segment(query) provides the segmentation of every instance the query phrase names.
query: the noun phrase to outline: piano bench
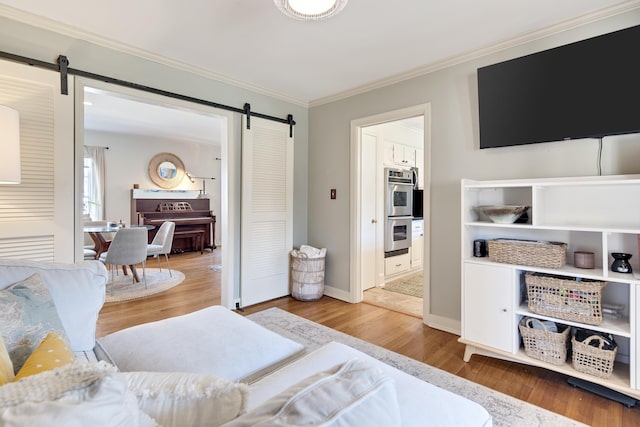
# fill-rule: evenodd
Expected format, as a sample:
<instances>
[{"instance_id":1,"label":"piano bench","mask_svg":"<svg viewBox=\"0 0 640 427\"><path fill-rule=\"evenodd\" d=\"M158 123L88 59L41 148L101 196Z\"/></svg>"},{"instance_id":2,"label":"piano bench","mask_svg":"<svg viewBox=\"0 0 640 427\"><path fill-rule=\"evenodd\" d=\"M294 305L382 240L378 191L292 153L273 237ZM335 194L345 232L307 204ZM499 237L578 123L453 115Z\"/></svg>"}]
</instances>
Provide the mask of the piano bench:
<instances>
[{"instance_id":1,"label":"piano bench","mask_svg":"<svg viewBox=\"0 0 640 427\"><path fill-rule=\"evenodd\" d=\"M205 230L190 230L186 231L174 231L174 239L188 238L192 239L192 246L200 250L201 254L203 254L204 244L204 238Z\"/></svg>"}]
</instances>

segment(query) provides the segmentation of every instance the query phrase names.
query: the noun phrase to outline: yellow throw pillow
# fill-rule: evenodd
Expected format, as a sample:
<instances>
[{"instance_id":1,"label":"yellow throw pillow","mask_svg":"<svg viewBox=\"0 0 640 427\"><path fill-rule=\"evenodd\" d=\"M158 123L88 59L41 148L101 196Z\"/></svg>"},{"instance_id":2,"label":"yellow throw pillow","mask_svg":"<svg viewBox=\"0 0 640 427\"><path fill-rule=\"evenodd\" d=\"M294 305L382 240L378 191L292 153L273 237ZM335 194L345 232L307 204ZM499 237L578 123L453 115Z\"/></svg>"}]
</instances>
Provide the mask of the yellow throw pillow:
<instances>
[{"instance_id":1,"label":"yellow throw pillow","mask_svg":"<svg viewBox=\"0 0 640 427\"><path fill-rule=\"evenodd\" d=\"M16 375L14 381L17 381L24 377L37 374L46 371L71 363L75 360L75 356L66 343L56 332L50 332L43 340L26 361L21 369Z\"/></svg>"},{"instance_id":2,"label":"yellow throw pillow","mask_svg":"<svg viewBox=\"0 0 640 427\"><path fill-rule=\"evenodd\" d=\"M7 349L4 343L4 340L0 336L0 386L12 381L14 378L14 368Z\"/></svg>"}]
</instances>

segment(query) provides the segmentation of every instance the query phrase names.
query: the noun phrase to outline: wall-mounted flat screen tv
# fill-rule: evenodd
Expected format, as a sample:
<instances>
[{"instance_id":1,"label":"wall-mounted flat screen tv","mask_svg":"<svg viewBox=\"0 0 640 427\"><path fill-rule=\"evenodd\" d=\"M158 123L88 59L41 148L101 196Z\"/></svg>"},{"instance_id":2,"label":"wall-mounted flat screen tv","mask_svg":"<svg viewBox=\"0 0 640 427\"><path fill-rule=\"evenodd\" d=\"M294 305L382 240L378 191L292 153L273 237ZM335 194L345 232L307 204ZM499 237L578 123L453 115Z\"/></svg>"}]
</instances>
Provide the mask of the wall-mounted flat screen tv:
<instances>
[{"instance_id":1,"label":"wall-mounted flat screen tv","mask_svg":"<svg viewBox=\"0 0 640 427\"><path fill-rule=\"evenodd\" d=\"M598 138L606 136L640 132L640 25L485 67L478 68L478 81L480 148L486 148L583 138Z\"/></svg>"}]
</instances>

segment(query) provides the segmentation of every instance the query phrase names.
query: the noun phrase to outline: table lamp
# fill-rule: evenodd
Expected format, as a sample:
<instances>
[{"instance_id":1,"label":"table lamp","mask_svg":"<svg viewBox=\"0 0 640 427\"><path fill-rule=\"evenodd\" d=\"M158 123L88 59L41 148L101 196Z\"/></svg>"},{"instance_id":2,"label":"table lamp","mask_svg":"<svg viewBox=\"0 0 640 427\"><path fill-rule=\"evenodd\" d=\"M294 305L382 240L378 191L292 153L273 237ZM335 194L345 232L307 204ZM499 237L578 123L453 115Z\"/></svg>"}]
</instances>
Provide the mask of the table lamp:
<instances>
[{"instance_id":1,"label":"table lamp","mask_svg":"<svg viewBox=\"0 0 640 427\"><path fill-rule=\"evenodd\" d=\"M207 179L211 180L215 180L215 178L213 177L202 177L194 176L187 171L185 174L192 183L196 182L193 180L198 179L202 179L202 188L199 192L198 198L206 198L206 189L205 182Z\"/></svg>"}]
</instances>

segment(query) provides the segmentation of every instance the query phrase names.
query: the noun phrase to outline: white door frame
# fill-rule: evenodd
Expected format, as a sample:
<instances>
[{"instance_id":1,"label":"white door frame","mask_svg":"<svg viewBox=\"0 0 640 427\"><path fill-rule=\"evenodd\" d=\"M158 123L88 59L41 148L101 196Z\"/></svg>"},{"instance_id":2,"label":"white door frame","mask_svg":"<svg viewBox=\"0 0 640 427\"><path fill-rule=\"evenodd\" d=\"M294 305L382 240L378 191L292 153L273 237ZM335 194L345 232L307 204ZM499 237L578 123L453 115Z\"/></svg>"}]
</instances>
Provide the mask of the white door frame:
<instances>
[{"instance_id":1,"label":"white door frame","mask_svg":"<svg viewBox=\"0 0 640 427\"><path fill-rule=\"evenodd\" d=\"M236 160L234 150L229 149L234 137L232 124L234 123L233 113L205 105L181 100L140 90L80 77L76 77L75 106L75 210L76 214L75 227L75 258L77 262L83 259L82 248L83 235L81 210L82 202L82 174L84 137L84 91L85 87L95 88L131 97L150 104L161 105L184 110L190 110L222 117L223 121L221 128L221 210L219 219L224 225L221 229L222 254L222 265L230 267L222 269L221 280L221 305L230 308L234 308L234 284L239 280L236 276L236 241L231 234L236 227L234 219L239 217L240 213L236 211L239 204L235 202L236 194L240 192L234 190L237 186L229 176L229 171Z\"/></svg>"},{"instance_id":2,"label":"white door frame","mask_svg":"<svg viewBox=\"0 0 640 427\"><path fill-rule=\"evenodd\" d=\"M362 149L361 128L388 122L400 120L421 115L424 115L424 200L425 210L424 225L425 235L423 251L423 275L424 279L423 318L427 318L430 313L430 219L430 175L431 169L430 104L426 103L359 119L351 120L350 165L350 190L351 194L350 209L350 227L351 231L350 252L350 302L354 303L361 302L363 298L362 269L368 267L363 265L361 254L362 247L361 224L361 182L362 178L361 163Z\"/></svg>"}]
</instances>

